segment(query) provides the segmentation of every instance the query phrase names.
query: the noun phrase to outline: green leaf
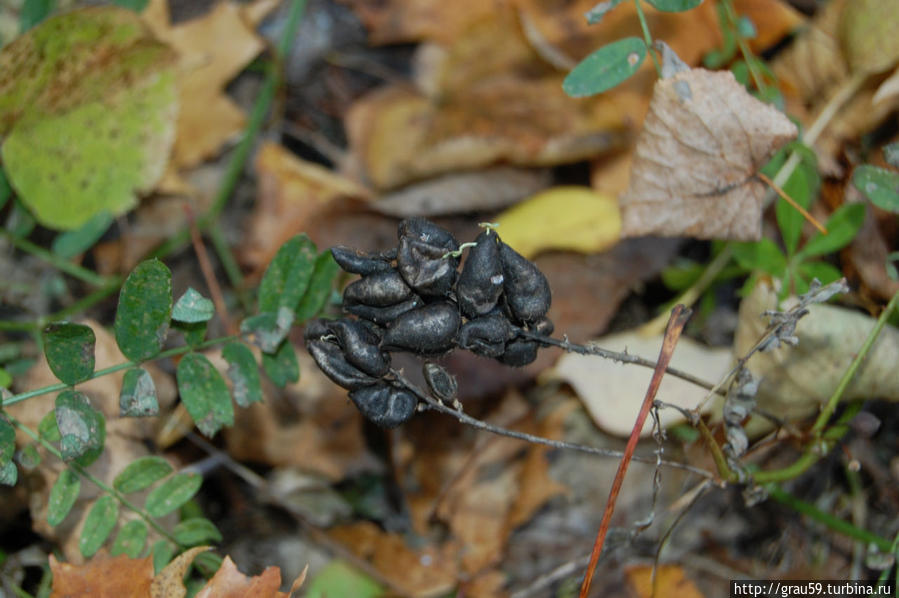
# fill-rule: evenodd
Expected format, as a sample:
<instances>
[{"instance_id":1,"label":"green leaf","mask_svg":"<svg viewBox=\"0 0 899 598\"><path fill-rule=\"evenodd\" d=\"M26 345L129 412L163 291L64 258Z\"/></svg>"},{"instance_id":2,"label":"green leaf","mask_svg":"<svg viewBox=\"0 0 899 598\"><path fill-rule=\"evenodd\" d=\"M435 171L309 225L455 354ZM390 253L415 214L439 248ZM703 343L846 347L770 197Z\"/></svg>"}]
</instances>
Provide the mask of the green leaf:
<instances>
[{"instance_id":1,"label":"green leaf","mask_svg":"<svg viewBox=\"0 0 899 598\"><path fill-rule=\"evenodd\" d=\"M605 0L600 2L584 14L588 24L593 25L599 23L605 15L625 0Z\"/></svg>"},{"instance_id":2,"label":"green leaf","mask_svg":"<svg viewBox=\"0 0 899 598\"><path fill-rule=\"evenodd\" d=\"M159 540L151 547L151 552L153 560L154 573L157 574L167 565L168 565L176 553L176 548L168 540Z\"/></svg>"},{"instance_id":3,"label":"green leaf","mask_svg":"<svg viewBox=\"0 0 899 598\"><path fill-rule=\"evenodd\" d=\"M15 452L15 430L12 424L4 418L0 417L0 467L4 466L12 460Z\"/></svg>"},{"instance_id":4,"label":"green leaf","mask_svg":"<svg viewBox=\"0 0 899 598\"><path fill-rule=\"evenodd\" d=\"M113 487L124 494L136 492L147 488L172 472L172 467L164 458L157 456L144 456L135 460L116 476L113 482Z\"/></svg>"},{"instance_id":5,"label":"green leaf","mask_svg":"<svg viewBox=\"0 0 899 598\"><path fill-rule=\"evenodd\" d=\"M274 352L286 337L294 320L294 311L285 307L279 307L277 313L266 312L247 318L241 323L240 330L245 339L251 342L265 352Z\"/></svg>"},{"instance_id":6,"label":"green leaf","mask_svg":"<svg viewBox=\"0 0 899 598\"><path fill-rule=\"evenodd\" d=\"M11 486L15 486L18 478L18 471L14 462L11 461L0 467L0 485Z\"/></svg>"},{"instance_id":7,"label":"green leaf","mask_svg":"<svg viewBox=\"0 0 899 598\"><path fill-rule=\"evenodd\" d=\"M240 407L247 407L252 403L262 401L261 383L257 365L252 351L246 346L239 342L231 342L222 349L222 357L228 362L229 366L226 372L232 383L232 391L234 399Z\"/></svg>"},{"instance_id":8,"label":"green leaf","mask_svg":"<svg viewBox=\"0 0 899 598\"><path fill-rule=\"evenodd\" d=\"M662 281L669 290L678 291L688 288L701 276L705 268L704 265L695 262L691 260L676 260L673 264L665 268L661 273Z\"/></svg>"},{"instance_id":9,"label":"green leaf","mask_svg":"<svg viewBox=\"0 0 899 598\"><path fill-rule=\"evenodd\" d=\"M172 319L182 322L189 323L207 322L214 316L214 306L212 301L204 297L191 286L178 300L174 306L172 314Z\"/></svg>"},{"instance_id":10,"label":"green leaf","mask_svg":"<svg viewBox=\"0 0 899 598\"><path fill-rule=\"evenodd\" d=\"M6 369L0 367L0 388L5 388L3 389L9 388L13 380L12 376L8 373Z\"/></svg>"},{"instance_id":11,"label":"green leaf","mask_svg":"<svg viewBox=\"0 0 899 598\"><path fill-rule=\"evenodd\" d=\"M293 311L308 287L313 271L317 253L314 243L303 233L294 237L283 244L267 268L259 284L259 312L277 312L279 307L286 307Z\"/></svg>"},{"instance_id":12,"label":"green leaf","mask_svg":"<svg viewBox=\"0 0 899 598\"><path fill-rule=\"evenodd\" d=\"M86 516L79 541L79 548L83 557L89 558L95 554L106 541L116 525L119 512L119 504L112 495L104 495L97 499Z\"/></svg>"},{"instance_id":13,"label":"green leaf","mask_svg":"<svg viewBox=\"0 0 899 598\"><path fill-rule=\"evenodd\" d=\"M318 315L324 307L333 288L334 280L340 270L329 249L325 250L318 255L315 261L313 272L306 292L301 299L296 309L296 316L295 321L300 323Z\"/></svg>"},{"instance_id":14,"label":"green leaf","mask_svg":"<svg viewBox=\"0 0 899 598\"><path fill-rule=\"evenodd\" d=\"M149 1L150 0L113 0L113 4L133 11L139 13L143 11L146 7Z\"/></svg>"},{"instance_id":15,"label":"green leaf","mask_svg":"<svg viewBox=\"0 0 899 598\"><path fill-rule=\"evenodd\" d=\"M751 40L756 38L758 34L758 30L752 20L748 17L744 16L740 16L737 21L737 28L740 35L743 39Z\"/></svg>"},{"instance_id":16,"label":"green leaf","mask_svg":"<svg viewBox=\"0 0 899 598\"><path fill-rule=\"evenodd\" d=\"M25 0L19 15L20 33L24 33L48 17L54 9L56 4L56 0Z\"/></svg>"},{"instance_id":17,"label":"green leaf","mask_svg":"<svg viewBox=\"0 0 899 598\"><path fill-rule=\"evenodd\" d=\"M583 97L597 94L613 88L634 74L643 62L647 52L647 47L642 39L635 37L629 37L604 46L586 57L567 75L563 83L563 90L571 97Z\"/></svg>"},{"instance_id":18,"label":"green leaf","mask_svg":"<svg viewBox=\"0 0 899 598\"><path fill-rule=\"evenodd\" d=\"M38 430L40 437L55 444L61 440L61 435L56 420L55 410L46 413L39 423Z\"/></svg>"},{"instance_id":19,"label":"green leaf","mask_svg":"<svg viewBox=\"0 0 899 598\"><path fill-rule=\"evenodd\" d=\"M645 0L651 5L657 9L666 12L681 12L689 10L698 6L702 3L702 0Z\"/></svg>"},{"instance_id":20,"label":"green leaf","mask_svg":"<svg viewBox=\"0 0 899 598\"><path fill-rule=\"evenodd\" d=\"M112 214L102 210L77 229L57 235L52 244L52 251L63 258L72 258L82 253L94 245L106 232L110 227L113 221Z\"/></svg>"},{"instance_id":21,"label":"green leaf","mask_svg":"<svg viewBox=\"0 0 899 598\"><path fill-rule=\"evenodd\" d=\"M18 197L13 202L13 207L8 216L5 227L14 238L23 238L28 236L33 230L36 224L34 218L28 210L22 203Z\"/></svg>"},{"instance_id":22,"label":"green leaf","mask_svg":"<svg viewBox=\"0 0 899 598\"><path fill-rule=\"evenodd\" d=\"M175 321L173 324L173 329L182 334L187 345L195 348L202 344L206 336L207 330L207 322L188 323Z\"/></svg>"},{"instance_id":23,"label":"green leaf","mask_svg":"<svg viewBox=\"0 0 899 598\"><path fill-rule=\"evenodd\" d=\"M816 167L816 163L802 160L783 187L784 192L803 208L808 209L817 193L820 180ZM775 208L775 213L784 243L788 255L793 255L798 245L803 225L805 220L804 216L782 198L778 198Z\"/></svg>"},{"instance_id":24,"label":"green leaf","mask_svg":"<svg viewBox=\"0 0 899 598\"><path fill-rule=\"evenodd\" d=\"M115 556L123 554L133 558L138 558L143 551L148 535L148 529L143 520L130 520L121 527L114 541L110 551L111 556Z\"/></svg>"},{"instance_id":25,"label":"green leaf","mask_svg":"<svg viewBox=\"0 0 899 598\"><path fill-rule=\"evenodd\" d=\"M221 568L223 561L222 557L212 552L204 552L197 555L192 564L202 576L210 577Z\"/></svg>"},{"instance_id":26,"label":"green leaf","mask_svg":"<svg viewBox=\"0 0 899 598\"><path fill-rule=\"evenodd\" d=\"M805 279L809 280L816 278L825 285L840 279L842 275L841 271L829 263L818 261L800 263L798 270Z\"/></svg>"},{"instance_id":27,"label":"green leaf","mask_svg":"<svg viewBox=\"0 0 899 598\"><path fill-rule=\"evenodd\" d=\"M148 371L138 366L125 372L119 399L120 413L121 417L139 417L154 416L158 414L159 408L155 386L152 378Z\"/></svg>"},{"instance_id":28,"label":"green leaf","mask_svg":"<svg viewBox=\"0 0 899 598\"><path fill-rule=\"evenodd\" d=\"M829 254L838 250L850 243L857 234L863 223L865 215L865 205L861 203L845 204L836 210L828 220L825 227L828 231L827 235L819 233L810 239L796 255L801 259Z\"/></svg>"},{"instance_id":29,"label":"green leaf","mask_svg":"<svg viewBox=\"0 0 899 598\"><path fill-rule=\"evenodd\" d=\"M213 523L205 518L197 517L184 520L179 523L173 528L172 532L176 540L183 546L190 547L222 541L222 535Z\"/></svg>"},{"instance_id":30,"label":"green leaf","mask_svg":"<svg viewBox=\"0 0 899 598\"><path fill-rule=\"evenodd\" d=\"M785 271L787 264L786 259L774 242L766 237L757 242L744 242L732 244L735 260L743 267L749 270L761 270L769 273L776 277L782 276Z\"/></svg>"},{"instance_id":31,"label":"green leaf","mask_svg":"<svg viewBox=\"0 0 899 598\"><path fill-rule=\"evenodd\" d=\"M117 343L125 356L129 359L137 362L145 360L159 353L167 335L172 309L172 287L171 272L163 263L156 259L141 262L127 278L120 293L114 328Z\"/></svg>"},{"instance_id":32,"label":"green leaf","mask_svg":"<svg viewBox=\"0 0 899 598\"><path fill-rule=\"evenodd\" d=\"M61 472L50 491L48 501L48 510L47 521L50 526L54 527L62 522L69 513L77 498L80 492L81 481L79 475L67 468Z\"/></svg>"},{"instance_id":33,"label":"green leaf","mask_svg":"<svg viewBox=\"0 0 899 598\"><path fill-rule=\"evenodd\" d=\"M33 471L41 462L41 457L36 448L35 443L26 445L17 455L16 459L21 467L27 471Z\"/></svg>"},{"instance_id":34,"label":"green leaf","mask_svg":"<svg viewBox=\"0 0 899 598\"><path fill-rule=\"evenodd\" d=\"M224 425L232 426L234 419L233 405L225 381L206 356L195 353L188 353L179 362L176 373L177 383L183 404L202 433L210 438Z\"/></svg>"},{"instance_id":35,"label":"green leaf","mask_svg":"<svg viewBox=\"0 0 899 598\"><path fill-rule=\"evenodd\" d=\"M889 165L895 168L899 168L899 142L893 142L883 147L884 158Z\"/></svg>"},{"instance_id":36,"label":"green leaf","mask_svg":"<svg viewBox=\"0 0 899 598\"><path fill-rule=\"evenodd\" d=\"M339 596L351 596L355 598L376 598L384 595L385 590L372 579L360 571L339 560L332 560L316 574L309 584L306 598L327 598Z\"/></svg>"},{"instance_id":37,"label":"green leaf","mask_svg":"<svg viewBox=\"0 0 899 598\"><path fill-rule=\"evenodd\" d=\"M152 517L161 517L177 509L197 493L202 483L202 476L194 473L177 473L150 492L145 503L145 509Z\"/></svg>"},{"instance_id":38,"label":"green leaf","mask_svg":"<svg viewBox=\"0 0 899 598\"><path fill-rule=\"evenodd\" d=\"M64 459L68 461L79 458L78 463L85 466L93 462L102 451L105 440L105 421L101 413L92 408L86 396L78 391L68 390L57 395L55 406L55 416L60 436L60 449Z\"/></svg>"},{"instance_id":39,"label":"green leaf","mask_svg":"<svg viewBox=\"0 0 899 598\"><path fill-rule=\"evenodd\" d=\"M150 190L163 174L174 138L177 104L175 53L170 47L156 40L135 12L111 6L69 11L48 19L0 50L0 136L5 136L0 154L13 188L42 224L53 229L75 230L103 210L119 216L136 204L136 192Z\"/></svg>"},{"instance_id":40,"label":"green leaf","mask_svg":"<svg viewBox=\"0 0 899 598\"><path fill-rule=\"evenodd\" d=\"M855 187L860 191L875 205L882 209L899 214L899 172L892 171L870 165L862 165L855 170L852 181Z\"/></svg>"},{"instance_id":41,"label":"green leaf","mask_svg":"<svg viewBox=\"0 0 899 598\"><path fill-rule=\"evenodd\" d=\"M282 388L289 383L293 383L299 381L299 366L293 346L288 340L284 340L275 354L262 353L262 362L263 368L270 379L278 386Z\"/></svg>"},{"instance_id":42,"label":"green leaf","mask_svg":"<svg viewBox=\"0 0 899 598\"><path fill-rule=\"evenodd\" d=\"M71 386L90 378L94 371L95 361L94 351L96 338L92 329L86 325L70 323L54 323L47 326L43 332L44 352L51 370L58 379L64 383Z\"/></svg>"},{"instance_id":43,"label":"green leaf","mask_svg":"<svg viewBox=\"0 0 899 598\"><path fill-rule=\"evenodd\" d=\"M4 207L8 201L12 196L12 191L5 173L0 166L0 210Z\"/></svg>"}]
</instances>

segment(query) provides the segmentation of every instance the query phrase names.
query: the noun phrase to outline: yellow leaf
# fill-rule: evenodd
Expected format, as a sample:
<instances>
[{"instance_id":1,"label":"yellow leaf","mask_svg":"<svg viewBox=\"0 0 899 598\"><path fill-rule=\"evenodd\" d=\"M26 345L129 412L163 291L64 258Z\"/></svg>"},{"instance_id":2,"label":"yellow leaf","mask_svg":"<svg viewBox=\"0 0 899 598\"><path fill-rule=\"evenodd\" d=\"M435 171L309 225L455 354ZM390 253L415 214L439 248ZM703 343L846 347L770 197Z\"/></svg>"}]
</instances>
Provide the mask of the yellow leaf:
<instances>
[{"instance_id":1,"label":"yellow leaf","mask_svg":"<svg viewBox=\"0 0 899 598\"><path fill-rule=\"evenodd\" d=\"M500 225L499 233L504 241L524 256L529 258L544 250L552 249L577 251L585 253L598 252L613 246L620 238L621 220L618 205L614 196L594 191L586 187L566 186L552 188L534 196L500 214L498 221Z\"/></svg>"},{"instance_id":2,"label":"yellow leaf","mask_svg":"<svg viewBox=\"0 0 899 598\"><path fill-rule=\"evenodd\" d=\"M703 598L703 594L699 590L685 575L683 569L676 565L662 565L657 568L655 581L653 585L652 574L652 567L642 565L629 568L626 572L628 583L632 590L634 595L640 598L648 598L652 596L678 596L682 598ZM652 591L655 584L656 592Z\"/></svg>"},{"instance_id":3,"label":"yellow leaf","mask_svg":"<svg viewBox=\"0 0 899 598\"><path fill-rule=\"evenodd\" d=\"M876 73L884 71L894 66L899 58L899 38L896 34L896 28L899 23L895 0L856 0L847 3L843 11L840 26L840 35L846 57L853 71L868 73Z\"/></svg>"}]
</instances>

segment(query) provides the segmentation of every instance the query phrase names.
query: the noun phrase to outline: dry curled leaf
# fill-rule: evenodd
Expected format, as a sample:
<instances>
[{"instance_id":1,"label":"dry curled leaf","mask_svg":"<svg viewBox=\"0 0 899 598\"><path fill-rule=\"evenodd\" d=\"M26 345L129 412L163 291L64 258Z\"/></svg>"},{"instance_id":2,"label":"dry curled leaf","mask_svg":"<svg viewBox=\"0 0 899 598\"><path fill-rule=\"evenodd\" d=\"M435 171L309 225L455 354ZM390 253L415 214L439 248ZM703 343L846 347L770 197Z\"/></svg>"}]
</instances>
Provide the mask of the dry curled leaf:
<instances>
[{"instance_id":1,"label":"dry curled leaf","mask_svg":"<svg viewBox=\"0 0 899 598\"><path fill-rule=\"evenodd\" d=\"M199 598L277 598L287 596L278 591L281 584L280 569L272 566L268 567L258 576L248 577L240 572L229 556L225 556L223 563L215 574L195 596Z\"/></svg>"},{"instance_id":2,"label":"dry curled leaf","mask_svg":"<svg viewBox=\"0 0 899 598\"><path fill-rule=\"evenodd\" d=\"M624 236L653 234L711 239L756 240L760 237L762 200L766 188L755 174L779 146L796 136L797 128L783 113L751 96L728 72L714 72L703 69L689 69L657 82L646 120L637 145L629 188L621 198Z\"/></svg>"}]
</instances>

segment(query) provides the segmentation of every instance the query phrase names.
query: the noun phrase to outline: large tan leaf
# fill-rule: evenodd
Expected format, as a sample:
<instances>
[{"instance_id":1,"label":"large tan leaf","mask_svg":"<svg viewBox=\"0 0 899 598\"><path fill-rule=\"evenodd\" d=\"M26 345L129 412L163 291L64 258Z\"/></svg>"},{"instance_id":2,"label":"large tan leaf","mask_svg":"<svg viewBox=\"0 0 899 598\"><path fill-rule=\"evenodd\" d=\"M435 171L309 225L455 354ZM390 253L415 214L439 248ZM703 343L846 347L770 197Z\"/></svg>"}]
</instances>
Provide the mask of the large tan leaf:
<instances>
[{"instance_id":1,"label":"large tan leaf","mask_svg":"<svg viewBox=\"0 0 899 598\"><path fill-rule=\"evenodd\" d=\"M628 191L621 197L624 236L635 236L651 234L712 239L756 240L760 237L762 200L766 188L755 173L783 143L796 136L797 128L784 114L754 98L727 72L714 72L703 69L690 69L658 81L637 146Z\"/></svg>"}]
</instances>

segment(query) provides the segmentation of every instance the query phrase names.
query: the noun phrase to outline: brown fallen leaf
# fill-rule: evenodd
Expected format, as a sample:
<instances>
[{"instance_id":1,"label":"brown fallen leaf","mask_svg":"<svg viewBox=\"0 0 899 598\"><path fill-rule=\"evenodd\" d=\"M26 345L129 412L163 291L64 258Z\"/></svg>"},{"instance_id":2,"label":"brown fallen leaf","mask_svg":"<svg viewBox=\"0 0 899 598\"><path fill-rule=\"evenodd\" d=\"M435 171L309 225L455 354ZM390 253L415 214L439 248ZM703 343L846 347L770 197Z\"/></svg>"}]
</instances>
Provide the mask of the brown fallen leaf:
<instances>
[{"instance_id":1,"label":"brown fallen leaf","mask_svg":"<svg viewBox=\"0 0 899 598\"><path fill-rule=\"evenodd\" d=\"M139 559L134 559L124 555L111 556L102 548L92 559L83 565L68 563L60 563L52 553L49 557L49 562L52 578L51 598L147 598L150 594L150 589L154 573L152 555Z\"/></svg>"},{"instance_id":2,"label":"brown fallen leaf","mask_svg":"<svg viewBox=\"0 0 899 598\"><path fill-rule=\"evenodd\" d=\"M760 237L762 201L766 186L754 175L779 146L797 135L797 128L783 113L751 96L728 72L714 72L703 69L690 69L658 81L637 146L628 190L621 198L624 236L655 234L713 239L756 240Z\"/></svg>"},{"instance_id":3,"label":"brown fallen leaf","mask_svg":"<svg viewBox=\"0 0 899 598\"><path fill-rule=\"evenodd\" d=\"M226 555L220 568L208 582L195 594L196 598L274 598L287 596L278 590L281 584L281 577L279 567L269 566L258 576L248 577L240 572L230 557Z\"/></svg>"},{"instance_id":4,"label":"brown fallen leaf","mask_svg":"<svg viewBox=\"0 0 899 598\"><path fill-rule=\"evenodd\" d=\"M650 598L654 596L678 596L678 598L704 598L704 595L685 574L683 569L677 565L662 565L655 567L644 565L627 567L626 574L628 583L634 594L635 598Z\"/></svg>"},{"instance_id":5,"label":"brown fallen leaf","mask_svg":"<svg viewBox=\"0 0 899 598\"><path fill-rule=\"evenodd\" d=\"M187 550L176 557L153 578L150 590L150 598L185 598L187 591L183 584L183 579L196 556L211 549L207 546L199 546Z\"/></svg>"},{"instance_id":6,"label":"brown fallen leaf","mask_svg":"<svg viewBox=\"0 0 899 598\"><path fill-rule=\"evenodd\" d=\"M152 0L143 14L144 20L156 36L176 50L180 57L178 78L180 106L172 160L176 168L181 169L193 167L220 151L223 145L237 136L243 128L246 120L244 113L225 93L224 88L265 46L263 40L254 32L247 16L260 17L256 10L245 14L239 4L228 1L221 1L203 17L175 25L171 24L167 0Z\"/></svg>"},{"instance_id":7,"label":"brown fallen leaf","mask_svg":"<svg viewBox=\"0 0 899 598\"><path fill-rule=\"evenodd\" d=\"M370 33L370 41L375 45L412 42L427 39L451 42L471 23L489 15L499 7L508 3L503 0L494 0L487 2L476 0L448 3L441 0L389 0L341 0L350 6L363 22Z\"/></svg>"}]
</instances>

